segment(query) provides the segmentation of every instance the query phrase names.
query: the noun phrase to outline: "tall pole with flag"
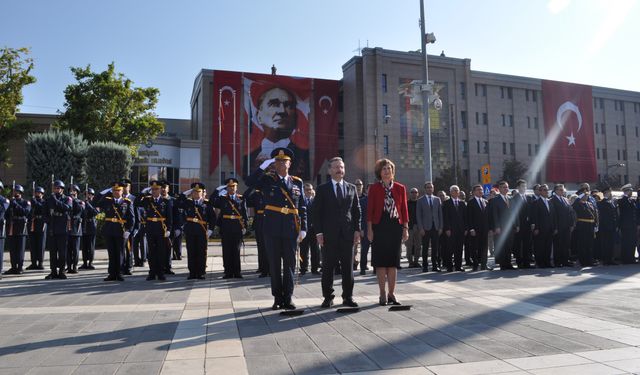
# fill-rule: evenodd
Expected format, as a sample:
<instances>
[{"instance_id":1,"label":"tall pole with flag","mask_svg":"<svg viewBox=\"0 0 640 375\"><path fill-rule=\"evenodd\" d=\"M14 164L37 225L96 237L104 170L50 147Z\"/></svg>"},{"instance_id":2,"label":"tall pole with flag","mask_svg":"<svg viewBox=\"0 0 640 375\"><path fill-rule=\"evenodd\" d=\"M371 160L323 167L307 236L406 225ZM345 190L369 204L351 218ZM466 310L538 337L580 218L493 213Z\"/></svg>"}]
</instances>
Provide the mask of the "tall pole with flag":
<instances>
[{"instance_id":1,"label":"tall pole with flag","mask_svg":"<svg viewBox=\"0 0 640 375\"><path fill-rule=\"evenodd\" d=\"M219 184L222 184L222 159L221 161L222 155L222 130L224 118L224 110L222 104L222 94L223 90L222 87L219 91L219 105L218 118L219 126L218 131L219 129L218 139L219 137L218 144L218 156L219 178Z\"/></svg>"},{"instance_id":2,"label":"tall pole with flag","mask_svg":"<svg viewBox=\"0 0 640 375\"><path fill-rule=\"evenodd\" d=\"M236 150L237 137L236 108L236 91L232 89L233 105L233 164L234 178L237 178L237 164L236 159L237 155Z\"/></svg>"}]
</instances>

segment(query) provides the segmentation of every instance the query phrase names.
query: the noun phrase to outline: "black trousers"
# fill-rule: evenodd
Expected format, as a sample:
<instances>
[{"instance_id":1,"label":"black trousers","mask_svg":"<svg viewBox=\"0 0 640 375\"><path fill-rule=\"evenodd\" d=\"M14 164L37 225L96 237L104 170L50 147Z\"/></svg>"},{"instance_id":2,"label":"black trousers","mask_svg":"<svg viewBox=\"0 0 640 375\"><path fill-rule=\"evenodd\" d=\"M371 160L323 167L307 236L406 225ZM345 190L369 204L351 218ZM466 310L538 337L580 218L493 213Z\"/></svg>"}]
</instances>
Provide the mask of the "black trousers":
<instances>
[{"instance_id":1,"label":"black trousers","mask_svg":"<svg viewBox=\"0 0 640 375\"><path fill-rule=\"evenodd\" d=\"M157 277L163 276L167 260L167 253L170 253L167 248L167 239L162 235L147 235L148 250L149 274L150 276Z\"/></svg>"},{"instance_id":2,"label":"black trousers","mask_svg":"<svg viewBox=\"0 0 640 375\"><path fill-rule=\"evenodd\" d=\"M529 224L521 226L519 232L514 235L514 247L513 245L517 266L530 265L532 261L532 233Z\"/></svg>"},{"instance_id":3,"label":"black trousers","mask_svg":"<svg viewBox=\"0 0 640 375\"><path fill-rule=\"evenodd\" d=\"M423 271L427 271L428 267L427 258L428 260L429 245L431 245L431 262L433 268L437 268L439 264L441 259L440 250L440 240L438 230L434 229L429 230L425 231L425 235L422 239L422 251L423 267Z\"/></svg>"},{"instance_id":4,"label":"black trousers","mask_svg":"<svg viewBox=\"0 0 640 375\"><path fill-rule=\"evenodd\" d=\"M363 238L361 235L360 248L360 270L362 271L366 270L368 261L368 257L370 249L370 243L366 235Z\"/></svg>"},{"instance_id":5,"label":"black trousers","mask_svg":"<svg viewBox=\"0 0 640 375\"><path fill-rule=\"evenodd\" d=\"M164 271L168 271L172 269L172 259L173 240L170 235L169 239L163 237L165 242L165 252L163 253L165 257L164 260Z\"/></svg>"},{"instance_id":6,"label":"black trousers","mask_svg":"<svg viewBox=\"0 0 640 375\"><path fill-rule=\"evenodd\" d=\"M483 267L487 267L488 249L488 232L476 231L476 235L474 236L469 235L468 237L469 245L468 250L470 257L471 262L474 268Z\"/></svg>"},{"instance_id":7,"label":"black trousers","mask_svg":"<svg viewBox=\"0 0 640 375\"><path fill-rule=\"evenodd\" d=\"M206 263L208 242L206 233L202 230L194 232L185 234L187 253L187 262L190 276L198 277L206 274Z\"/></svg>"},{"instance_id":8,"label":"black trousers","mask_svg":"<svg viewBox=\"0 0 640 375\"><path fill-rule=\"evenodd\" d=\"M241 274L240 248L242 240L242 233L221 233L222 240L223 266L225 275L234 276L240 276Z\"/></svg>"},{"instance_id":9,"label":"black trousers","mask_svg":"<svg viewBox=\"0 0 640 375\"><path fill-rule=\"evenodd\" d=\"M135 263L143 265L147 260L147 246L146 237L142 233L138 232L134 238L133 243L133 250Z\"/></svg>"},{"instance_id":10,"label":"black trousers","mask_svg":"<svg viewBox=\"0 0 640 375\"><path fill-rule=\"evenodd\" d=\"M184 237L183 231L181 231L179 236L174 236L172 244L172 249L173 253L172 255L172 259L176 259L178 260L182 258L182 251L183 235Z\"/></svg>"},{"instance_id":11,"label":"black trousers","mask_svg":"<svg viewBox=\"0 0 640 375\"><path fill-rule=\"evenodd\" d=\"M4 255L5 239L6 238L2 237L0 239L0 273L2 272L3 268Z\"/></svg>"},{"instance_id":12,"label":"black trousers","mask_svg":"<svg viewBox=\"0 0 640 375\"><path fill-rule=\"evenodd\" d=\"M23 268L26 243L27 236L23 235L18 236L12 236L8 237L9 243L11 268L19 270Z\"/></svg>"},{"instance_id":13,"label":"black trousers","mask_svg":"<svg viewBox=\"0 0 640 375\"><path fill-rule=\"evenodd\" d=\"M542 268L551 266L551 253L553 241L553 234L550 232L539 232L538 235L533 235L534 243L536 265Z\"/></svg>"},{"instance_id":14,"label":"black trousers","mask_svg":"<svg viewBox=\"0 0 640 375\"><path fill-rule=\"evenodd\" d=\"M457 232L452 231L450 236L445 235L446 243L444 247L443 258L443 266L450 268L454 267L457 268L462 268L462 256L465 237L463 232Z\"/></svg>"},{"instance_id":15,"label":"black trousers","mask_svg":"<svg viewBox=\"0 0 640 375\"><path fill-rule=\"evenodd\" d=\"M608 264L612 263L613 259L614 234L614 230L599 230L596 240L599 244L600 253L601 259L604 263L604 264Z\"/></svg>"},{"instance_id":16,"label":"black trousers","mask_svg":"<svg viewBox=\"0 0 640 375\"><path fill-rule=\"evenodd\" d=\"M300 270L305 272L309 270L309 264L313 272L317 271L320 266L320 251L316 237L314 233L308 233L303 241L301 241L299 245L301 258L300 263Z\"/></svg>"},{"instance_id":17,"label":"black trousers","mask_svg":"<svg viewBox=\"0 0 640 375\"><path fill-rule=\"evenodd\" d=\"M496 263L502 267L511 265L513 243L513 239L514 235L510 229L506 229L502 228L500 235L494 235L495 255L495 259Z\"/></svg>"},{"instance_id":18,"label":"black trousers","mask_svg":"<svg viewBox=\"0 0 640 375\"><path fill-rule=\"evenodd\" d=\"M124 256L126 240L121 236L105 236L105 240L107 248L109 261L108 272L110 276L120 276L122 273L122 260Z\"/></svg>"},{"instance_id":19,"label":"black trousers","mask_svg":"<svg viewBox=\"0 0 640 375\"><path fill-rule=\"evenodd\" d=\"M634 263L635 259L635 255L637 243L637 238L636 227L629 228L621 227L621 256L622 262L626 264L630 263Z\"/></svg>"},{"instance_id":20,"label":"black trousers","mask_svg":"<svg viewBox=\"0 0 640 375\"><path fill-rule=\"evenodd\" d=\"M563 230L559 230L557 234L553 236L553 257L555 267L566 265L569 261L569 250L571 243L572 234L569 228Z\"/></svg>"},{"instance_id":21,"label":"black trousers","mask_svg":"<svg viewBox=\"0 0 640 375\"><path fill-rule=\"evenodd\" d=\"M324 298L328 298L333 297L334 290L333 285L334 277L333 272L339 261L341 265L342 287L342 299L352 298L353 292L354 281L353 270L353 239L340 238L332 241L325 240L322 252L322 292Z\"/></svg>"},{"instance_id":22,"label":"black trousers","mask_svg":"<svg viewBox=\"0 0 640 375\"><path fill-rule=\"evenodd\" d=\"M133 243L134 241L132 237L129 237L129 238L125 240L125 244L122 261L122 270L124 271L128 271L130 272L133 267Z\"/></svg>"},{"instance_id":23,"label":"black trousers","mask_svg":"<svg viewBox=\"0 0 640 375\"><path fill-rule=\"evenodd\" d=\"M29 236L30 246L31 264L35 266L39 266L43 264L45 247L46 245L46 232L42 231L43 232L31 232Z\"/></svg>"},{"instance_id":24,"label":"black trousers","mask_svg":"<svg viewBox=\"0 0 640 375\"><path fill-rule=\"evenodd\" d=\"M79 253L81 240L81 236L72 236L70 235L68 239L67 246L67 260L66 258L67 268L70 269L76 267L78 263L79 257Z\"/></svg>"},{"instance_id":25,"label":"black trousers","mask_svg":"<svg viewBox=\"0 0 640 375\"><path fill-rule=\"evenodd\" d=\"M68 234L54 234L49 236L48 237L48 244L50 256L50 267L53 272L64 272L66 261Z\"/></svg>"},{"instance_id":26,"label":"black trousers","mask_svg":"<svg viewBox=\"0 0 640 375\"><path fill-rule=\"evenodd\" d=\"M578 221L576 225L575 233L577 240L577 245L578 255L581 266L587 266L593 264L593 255L594 233L594 223L587 223Z\"/></svg>"},{"instance_id":27,"label":"black trousers","mask_svg":"<svg viewBox=\"0 0 640 375\"><path fill-rule=\"evenodd\" d=\"M271 290L276 303L281 304L291 302L294 288L294 283L293 281L296 261L295 257L297 244L297 237L290 237L273 236L264 232L265 245L268 256L270 269L271 283Z\"/></svg>"},{"instance_id":28,"label":"black trousers","mask_svg":"<svg viewBox=\"0 0 640 375\"><path fill-rule=\"evenodd\" d=\"M262 228L262 222L261 224L262 219L257 219L261 222L256 224L255 234L258 252L258 270L262 273L269 273L270 271L268 257L264 241L264 236Z\"/></svg>"},{"instance_id":29,"label":"black trousers","mask_svg":"<svg viewBox=\"0 0 640 375\"><path fill-rule=\"evenodd\" d=\"M89 235L83 235L82 240L82 250L83 264L90 264L94 261L95 249L96 234L91 234Z\"/></svg>"}]
</instances>

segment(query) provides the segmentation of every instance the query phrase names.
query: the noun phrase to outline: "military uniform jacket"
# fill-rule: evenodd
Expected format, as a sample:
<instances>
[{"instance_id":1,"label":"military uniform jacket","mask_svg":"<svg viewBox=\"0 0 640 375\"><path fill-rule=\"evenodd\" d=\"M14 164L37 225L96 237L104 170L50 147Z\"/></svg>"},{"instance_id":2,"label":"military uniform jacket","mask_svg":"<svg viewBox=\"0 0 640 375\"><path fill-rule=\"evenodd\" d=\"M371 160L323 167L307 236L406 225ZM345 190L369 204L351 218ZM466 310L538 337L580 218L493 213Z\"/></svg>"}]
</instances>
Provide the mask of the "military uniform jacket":
<instances>
[{"instance_id":1,"label":"military uniform jacket","mask_svg":"<svg viewBox=\"0 0 640 375\"><path fill-rule=\"evenodd\" d=\"M6 234L6 227L5 222L6 224L5 216L7 208L8 210L9 204L9 200L4 197L0 195L0 239L5 238Z\"/></svg>"},{"instance_id":2,"label":"military uniform jacket","mask_svg":"<svg viewBox=\"0 0 640 375\"><path fill-rule=\"evenodd\" d=\"M70 227L69 235L74 236L82 236L83 233L82 228L83 214L85 207L85 203L81 200L76 198L72 198L72 208L70 218L70 222L69 229Z\"/></svg>"},{"instance_id":3,"label":"military uniform jacket","mask_svg":"<svg viewBox=\"0 0 640 375\"><path fill-rule=\"evenodd\" d=\"M265 209L263 227L264 233L273 236L285 237L290 238L298 236L298 224L300 230L307 231L307 217L306 206L303 197L303 180L294 176L285 176L284 182L276 173L266 173L262 169L258 169L249 176L246 181L247 185L262 191L264 199ZM280 207L286 209L298 209L297 215L291 213L287 214L267 209L267 206ZM290 200L293 202L294 207L292 207Z\"/></svg>"},{"instance_id":4,"label":"military uniform jacket","mask_svg":"<svg viewBox=\"0 0 640 375\"><path fill-rule=\"evenodd\" d=\"M220 210L217 221L221 234L242 234L242 230L245 229L248 221L247 217L245 200L242 195L237 194L233 197L226 195L217 197L214 202L214 206Z\"/></svg>"},{"instance_id":5,"label":"military uniform jacket","mask_svg":"<svg viewBox=\"0 0 640 375\"><path fill-rule=\"evenodd\" d=\"M58 195L56 194L52 194L47 198L46 203L47 212L48 232L55 235L68 235L68 224L69 216L73 203L72 198L63 194Z\"/></svg>"},{"instance_id":6,"label":"military uniform jacket","mask_svg":"<svg viewBox=\"0 0 640 375\"><path fill-rule=\"evenodd\" d=\"M11 200L6 216L7 216L8 224L7 235L20 236L27 236L28 220L31 209L31 205L30 201L20 198L22 199L17 199Z\"/></svg>"},{"instance_id":7,"label":"military uniform jacket","mask_svg":"<svg viewBox=\"0 0 640 375\"><path fill-rule=\"evenodd\" d=\"M637 226L637 222L635 202L628 197L624 196L617 200L618 207L619 211L619 226L621 230L629 231L633 230L635 231Z\"/></svg>"},{"instance_id":8,"label":"military uniform jacket","mask_svg":"<svg viewBox=\"0 0 640 375\"><path fill-rule=\"evenodd\" d=\"M32 198L31 201L31 211L29 217L29 232L42 233L45 231L46 219L46 202L43 197L43 199Z\"/></svg>"},{"instance_id":9,"label":"military uniform jacket","mask_svg":"<svg viewBox=\"0 0 640 375\"><path fill-rule=\"evenodd\" d=\"M185 233L189 235L206 234L207 230L213 230L216 224L216 215L212 205L208 199L203 198L202 200L196 201L191 198L187 198L182 203L182 209L184 213L186 222L184 228Z\"/></svg>"},{"instance_id":10,"label":"military uniform jacket","mask_svg":"<svg viewBox=\"0 0 640 375\"><path fill-rule=\"evenodd\" d=\"M136 197L134 201L134 208L136 220L136 225L133 235L138 236L144 235L145 224L144 217L145 209L141 206L143 198L149 195L141 195Z\"/></svg>"},{"instance_id":11,"label":"military uniform jacket","mask_svg":"<svg viewBox=\"0 0 640 375\"><path fill-rule=\"evenodd\" d=\"M140 228L140 217L139 212L137 206L137 198L133 194L129 194L125 197L128 198L134 205L134 225L131 236L135 236L136 235Z\"/></svg>"},{"instance_id":12,"label":"military uniform jacket","mask_svg":"<svg viewBox=\"0 0 640 375\"><path fill-rule=\"evenodd\" d=\"M614 232L617 230L618 222L618 216L617 207L614 201L610 199L603 199L597 203L597 205L601 221L600 220L599 231Z\"/></svg>"},{"instance_id":13,"label":"military uniform jacket","mask_svg":"<svg viewBox=\"0 0 640 375\"><path fill-rule=\"evenodd\" d=\"M174 200L162 197L158 197L157 200L151 196L144 196L140 202L140 206L143 210L143 220L145 224L145 234L152 236L164 236L164 231L171 231L173 227L173 201Z\"/></svg>"},{"instance_id":14,"label":"military uniform jacket","mask_svg":"<svg viewBox=\"0 0 640 375\"><path fill-rule=\"evenodd\" d=\"M244 194L246 206L254 209L254 213L253 230L260 230L264 217L264 202L263 195L261 190L257 189L250 188Z\"/></svg>"},{"instance_id":15,"label":"military uniform jacket","mask_svg":"<svg viewBox=\"0 0 640 375\"><path fill-rule=\"evenodd\" d=\"M596 214L595 210L590 202L583 203L579 200L576 200L573 204L574 209L578 223L589 224L595 226ZM593 223L586 222L580 220L593 220Z\"/></svg>"},{"instance_id":16,"label":"military uniform jacket","mask_svg":"<svg viewBox=\"0 0 640 375\"><path fill-rule=\"evenodd\" d=\"M184 196L180 196L178 199L174 198L173 201L174 202L173 207L173 230L178 230L183 231L185 226L186 220L185 212L184 208L185 202L187 198Z\"/></svg>"},{"instance_id":17,"label":"military uniform jacket","mask_svg":"<svg viewBox=\"0 0 640 375\"><path fill-rule=\"evenodd\" d=\"M82 230L84 235L95 235L97 228L97 221L96 217L98 213L97 209L93 205L97 202L85 201L85 208L83 212L82 223Z\"/></svg>"},{"instance_id":18,"label":"military uniform jacket","mask_svg":"<svg viewBox=\"0 0 640 375\"><path fill-rule=\"evenodd\" d=\"M134 221L133 202L127 198L120 198L119 202L111 196L105 196L99 201L98 206L99 210L105 214L104 218L105 222L101 232L105 236L123 236L124 231L131 232L134 226ZM124 222L117 222L113 220L120 220Z\"/></svg>"}]
</instances>

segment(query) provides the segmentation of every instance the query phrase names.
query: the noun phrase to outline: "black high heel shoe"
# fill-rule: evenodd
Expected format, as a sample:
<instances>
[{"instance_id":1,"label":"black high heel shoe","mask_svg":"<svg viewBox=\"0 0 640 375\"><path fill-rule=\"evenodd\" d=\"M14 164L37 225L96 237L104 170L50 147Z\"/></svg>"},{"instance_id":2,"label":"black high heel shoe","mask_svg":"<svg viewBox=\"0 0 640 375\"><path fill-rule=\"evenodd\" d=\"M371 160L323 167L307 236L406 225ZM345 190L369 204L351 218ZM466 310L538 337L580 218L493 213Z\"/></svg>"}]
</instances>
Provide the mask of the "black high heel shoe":
<instances>
[{"instance_id":1,"label":"black high heel shoe","mask_svg":"<svg viewBox=\"0 0 640 375\"><path fill-rule=\"evenodd\" d=\"M381 306L385 306L387 305L387 301L384 296L380 296L379 299L379 305Z\"/></svg>"},{"instance_id":2,"label":"black high heel shoe","mask_svg":"<svg viewBox=\"0 0 640 375\"><path fill-rule=\"evenodd\" d=\"M396 306L402 305L395 299L395 296L389 296L387 297L388 303L386 304Z\"/></svg>"}]
</instances>

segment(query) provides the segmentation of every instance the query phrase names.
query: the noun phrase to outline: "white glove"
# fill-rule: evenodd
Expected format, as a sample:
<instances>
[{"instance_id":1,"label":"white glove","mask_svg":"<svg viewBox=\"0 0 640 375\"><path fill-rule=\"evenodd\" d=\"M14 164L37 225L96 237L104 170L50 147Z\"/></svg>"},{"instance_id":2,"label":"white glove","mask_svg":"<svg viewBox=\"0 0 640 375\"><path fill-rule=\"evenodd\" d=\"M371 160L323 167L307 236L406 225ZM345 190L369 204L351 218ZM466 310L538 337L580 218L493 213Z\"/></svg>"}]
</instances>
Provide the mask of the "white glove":
<instances>
[{"instance_id":1,"label":"white glove","mask_svg":"<svg viewBox=\"0 0 640 375\"><path fill-rule=\"evenodd\" d=\"M246 233L246 229L242 229L242 235L245 235Z\"/></svg>"},{"instance_id":2,"label":"white glove","mask_svg":"<svg viewBox=\"0 0 640 375\"><path fill-rule=\"evenodd\" d=\"M599 230L598 226L595 226L594 229L594 233L597 233Z\"/></svg>"},{"instance_id":3,"label":"white glove","mask_svg":"<svg viewBox=\"0 0 640 375\"><path fill-rule=\"evenodd\" d=\"M213 233L213 231L209 229L208 231L207 229L207 237L211 237Z\"/></svg>"},{"instance_id":4,"label":"white glove","mask_svg":"<svg viewBox=\"0 0 640 375\"><path fill-rule=\"evenodd\" d=\"M181 232L179 229L176 229L174 232L174 236L176 237L180 236Z\"/></svg>"},{"instance_id":5,"label":"white glove","mask_svg":"<svg viewBox=\"0 0 640 375\"><path fill-rule=\"evenodd\" d=\"M298 240L296 241L301 242L306 236L306 231L300 231L298 238Z\"/></svg>"},{"instance_id":6,"label":"white glove","mask_svg":"<svg viewBox=\"0 0 640 375\"><path fill-rule=\"evenodd\" d=\"M164 236L165 238L169 238L170 236L170 231L166 230L168 231L165 231Z\"/></svg>"},{"instance_id":7,"label":"white glove","mask_svg":"<svg viewBox=\"0 0 640 375\"><path fill-rule=\"evenodd\" d=\"M130 235L130 232L129 231L125 231L123 234L124 239L128 239Z\"/></svg>"},{"instance_id":8,"label":"white glove","mask_svg":"<svg viewBox=\"0 0 640 375\"><path fill-rule=\"evenodd\" d=\"M266 160L261 164L259 168L263 170L266 170L269 166L275 162L275 158L271 158L271 159Z\"/></svg>"},{"instance_id":9,"label":"white glove","mask_svg":"<svg viewBox=\"0 0 640 375\"><path fill-rule=\"evenodd\" d=\"M216 188L217 191L222 191L220 190L226 189L226 185L221 185Z\"/></svg>"}]
</instances>

